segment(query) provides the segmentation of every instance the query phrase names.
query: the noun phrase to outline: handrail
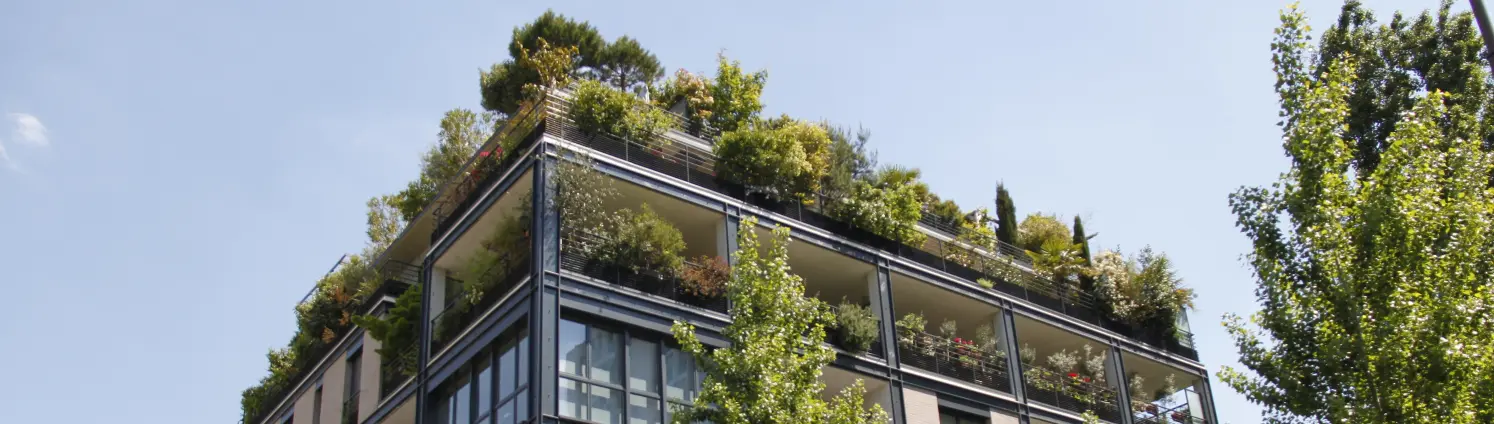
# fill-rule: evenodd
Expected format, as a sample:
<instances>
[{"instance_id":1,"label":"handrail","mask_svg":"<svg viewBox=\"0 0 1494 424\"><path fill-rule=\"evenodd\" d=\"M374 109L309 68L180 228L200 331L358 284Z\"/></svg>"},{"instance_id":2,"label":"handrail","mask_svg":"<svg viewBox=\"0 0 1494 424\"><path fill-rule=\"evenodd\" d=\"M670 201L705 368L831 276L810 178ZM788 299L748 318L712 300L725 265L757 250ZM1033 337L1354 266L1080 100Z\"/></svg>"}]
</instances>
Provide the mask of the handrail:
<instances>
[{"instance_id":1,"label":"handrail","mask_svg":"<svg viewBox=\"0 0 1494 424\"><path fill-rule=\"evenodd\" d=\"M899 363L972 383L988 388L1008 393L1012 392L1010 376L1005 351L998 348L992 351L984 350L973 341L957 338L953 339L920 331L916 331L900 328L897 334Z\"/></svg>"}]
</instances>

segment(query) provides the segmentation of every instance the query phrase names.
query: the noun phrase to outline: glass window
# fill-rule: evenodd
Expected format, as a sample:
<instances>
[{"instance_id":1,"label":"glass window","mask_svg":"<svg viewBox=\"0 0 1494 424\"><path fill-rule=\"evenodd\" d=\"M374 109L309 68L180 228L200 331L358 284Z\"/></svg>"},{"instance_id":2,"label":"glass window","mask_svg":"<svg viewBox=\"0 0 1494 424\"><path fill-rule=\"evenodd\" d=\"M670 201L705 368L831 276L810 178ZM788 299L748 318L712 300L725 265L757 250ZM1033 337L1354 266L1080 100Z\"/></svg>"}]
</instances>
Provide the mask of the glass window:
<instances>
[{"instance_id":1,"label":"glass window","mask_svg":"<svg viewBox=\"0 0 1494 424\"><path fill-rule=\"evenodd\" d=\"M600 381L618 384L622 383L620 367L621 335L615 332L593 327L588 332L588 341L590 345L590 372L587 376Z\"/></svg>"},{"instance_id":2,"label":"glass window","mask_svg":"<svg viewBox=\"0 0 1494 424\"><path fill-rule=\"evenodd\" d=\"M530 371L529 358L529 350L527 334L519 339L518 346L517 383L520 387L528 383Z\"/></svg>"},{"instance_id":3,"label":"glass window","mask_svg":"<svg viewBox=\"0 0 1494 424\"><path fill-rule=\"evenodd\" d=\"M451 404L452 414L451 424L465 424L469 423L470 392L469 385L463 384L458 389L453 396Z\"/></svg>"},{"instance_id":4,"label":"glass window","mask_svg":"<svg viewBox=\"0 0 1494 424\"><path fill-rule=\"evenodd\" d=\"M665 391L668 398L674 400L681 400L692 403L697 393L699 376L697 372L694 358L689 353L673 348L667 348L665 353L666 369L666 386Z\"/></svg>"},{"instance_id":5,"label":"glass window","mask_svg":"<svg viewBox=\"0 0 1494 424\"><path fill-rule=\"evenodd\" d=\"M585 404L583 388L582 384L570 379L564 378L559 378L559 393L558 398L559 414L564 417L579 419L587 419L582 415L584 411L581 406Z\"/></svg>"},{"instance_id":6,"label":"glass window","mask_svg":"<svg viewBox=\"0 0 1494 424\"><path fill-rule=\"evenodd\" d=\"M640 390L652 393L659 393L659 353L657 344L649 341L634 338L630 340L628 355L628 389Z\"/></svg>"},{"instance_id":7,"label":"glass window","mask_svg":"<svg viewBox=\"0 0 1494 424\"><path fill-rule=\"evenodd\" d=\"M485 415L492 405L493 394L492 389L492 369L489 365L491 356L481 355L477 361L479 371L476 383L476 398L477 414L481 416Z\"/></svg>"},{"instance_id":8,"label":"glass window","mask_svg":"<svg viewBox=\"0 0 1494 424\"><path fill-rule=\"evenodd\" d=\"M559 339L560 372L573 375L582 376L586 375L583 367L586 362L586 327L581 324L565 320L561 320L558 333Z\"/></svg>"},{"instance_id":9,"label":"glass window","mask_svg":"<svg viewBox=\"0 0 1494 424\"><path fill-rule=\"evenodd\" d=\"M511 344L502 353L499 359L499 369L500 367L498 395L500 399L512 394L515 390L516 360L517 351Z\"/></svg>"},{"instance_id":10,"label":"glass window","mask_svg":"<svg viewBox=\"0 0 1494 424\"><path fill-rule=\"evenodd\" d=\"M498 413L498 424L515 424L514 406L514 402L511 402L499 408Z\"/></svg>"},{"instance_id":11,"label":"glass window","mask_svg":"<svg viewBox=\"0 0 1494 424\"><path fill-rule=\"evenodd\" d=\"M987 424L987 419L962 412L952 411L941 408L939 416L940 424Z\"/></svg>"},{"instance_id":12,"label":"glass window","mask_svg":"<svg viewBox=\"0 0 1494 424\"><path fill-rule=\"evenodd\" d=\"M661 424L662 418L662 410L658 399L635 395L629 395L628 424Z\"/></svg>"},{"instance_id":13,"label":"glass window","mask_svg":"<svg viewBox=\"0 0 1494 424\"><path fill-rule=\"evenodd\" d=\"M618 391L595 385L589 385L590 411L589 420L604 424L620 424L622 417L623 396Z\"/></svg>"},{"instance_id":14,"label":"glass window","mask_svg":"<svg viewBox=\"0 0 1494 424\"><path fill-rule=\"evenodd\" d=\"M511 401L515 406L515 415L517 421L524 421L529 419L528 408L529 401L527 397L527 390L521 390L517 396Z\"/></svg>"}]
</instances>

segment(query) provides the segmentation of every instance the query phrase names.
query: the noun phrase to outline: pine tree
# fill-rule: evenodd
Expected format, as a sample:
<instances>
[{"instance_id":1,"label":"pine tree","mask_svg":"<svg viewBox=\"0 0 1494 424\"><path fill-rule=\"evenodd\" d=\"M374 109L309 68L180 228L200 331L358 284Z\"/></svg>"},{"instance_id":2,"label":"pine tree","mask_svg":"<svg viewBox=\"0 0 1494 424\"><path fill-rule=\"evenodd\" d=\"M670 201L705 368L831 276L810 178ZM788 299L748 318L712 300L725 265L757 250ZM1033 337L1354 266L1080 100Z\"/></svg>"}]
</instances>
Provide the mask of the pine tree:
<instances>
[{"instance_id":1,"label":"pine tree","mask_svg":"<svg viewBox=\"0 0 1494 424\"><path fill-rule=\"evenodd\" d=\"M1005 189L1004 184L998 183L996 201L997 214L996 231L998 240L1005 243L1013 245L1017 244L1019 223L1016 218L1016 211L1012 200L1007 190Z\"/></svg>"}]
</instances>

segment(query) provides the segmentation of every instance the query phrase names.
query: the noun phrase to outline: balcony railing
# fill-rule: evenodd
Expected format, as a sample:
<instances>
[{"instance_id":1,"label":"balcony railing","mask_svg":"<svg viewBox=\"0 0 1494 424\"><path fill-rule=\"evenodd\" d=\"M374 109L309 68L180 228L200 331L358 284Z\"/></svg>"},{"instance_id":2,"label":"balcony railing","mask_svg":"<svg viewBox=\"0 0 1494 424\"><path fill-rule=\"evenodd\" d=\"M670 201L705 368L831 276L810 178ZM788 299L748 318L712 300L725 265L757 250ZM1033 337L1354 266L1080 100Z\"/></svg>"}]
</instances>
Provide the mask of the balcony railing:
<instances>
[{"instance_id":1,"label":"balcony railing","mask_svg":"<svg viewBox=\"0 0 1494 424\"><path fill-rule=\"evenodd\" d=\"M969 341L952 339L921 332L915 333L903 333L899 334L898 356L901 363L988 388L1007 393L1012 391L1010 375L1005 357L998 350L986 351Z\"/></svg>"},{"instance_id":2,"label":"balcony railing","mask_svg":"<svg viewBox=\"0 0 1494 424\"><path fill-rule=\"evenodd\" d=\"M693 294L684 289L680 277L647 270L635 271L624 265L608 263L597 258L596 254L588 246L597 246L606 241L601 236L579 231L568 232L563 238L561 249L561 265L562 269L616 285L702 309L723 313L728 313L727 299L723 296L706 297ZM684 267L701 267L705 265L686 261Z\"/></svg>"},{"instance_id":3,"label":"balcony railing","mask_svg":"<svg viewBox=\"0 0 1494 424\"><path fill-rule=\"evenodd\" d=\"M1191 415L1189 404L1185 403L1168 408L1153 404L1139 403L1133 406L1133 424L1208 424L1207 419Z\"/></svg>"},{"instance_id":4,"label":"balcony railing","mask_svg":"<svg viewBox=\"0 0 1494 424\"><path fill-rule=\"evenodd\" d=\"M359 398L360 392L356 391L356 387L351 389L355 391L343 402L342 414L340 422L342 424L359 424L358 419L359 412L358 408L359 404Z\"/></svg>"},{"instance_id":5,"label":"balcony railing","mask_svg":"<svg viewBox=\"0 0 1494 424\"><path fill-rule=\"evenodd\" d=\"M399 387L413 377L418 350L412 346L402 350L400 354L380 364L380 373L379 392L380 400L386 399Z\"/></svg>"},{"instance_id":6,"label":"balcony railing","mask_svg":"<svg viewBox=\"0 0 1494 424\"><path fill-rule=\"evenodd\" d=\"M864 352L859 352L881 359L885 359L884 346L882 338L882 324L881 320L876 320L877 331L877 335L868 349ZM826 342L841 348L848 351L851 350L845 346L843 337L845 329L838 326L826 329ZM838 316L840 306L831 304L829 307L832 315Z\"/></svg>"},{"instance_id":7,"label":"balcony railing","mask_svg":"<svg viewBox=\"0 0 1494 424\"><path fill-rule=\"evenodd\" d=\"M529 251L519 248L517 255L524 257L507 262L514 265L505 271L495 267L487 274L473 280L470 284L480 284L484 286L481 299L465 307L448 307L430 321L435 330L432 334L432 352L438 352L443 348L463 330L472 325L473 321L500 299L528 277L532 268L532 262L527 259Z\"/></svg>"},{"instance_id":8,"label":"balcony railing","mask_svg":"<svg viewBox=\"0 0 1494 424\"><path fill-rule=\"evenodd\" d=\"M1065 375L1040 366L1026 364L1024 371L1024 388L1028 399L1050 405L1080 414L1087 412L1092 412L1102 419L1115 423L1121 422L1116 389L1102 383L1093 382L1074 374Z\"/></svg>"},{"instance_id":9,"label":"balcony railing","mask_svg":"<svg viewBox=\"0 0 1494 424\"><path fill-rule=\"evenodd\" d=\"M478 198L477 194L497 181L520 157L520 153L533 144L544 131L543 127L549 106L549 95L545 93L531 105L524 107L481 147L479 151L489 153L472 158L463 168L470 170L468 174L446 184L451 186L448 193L432 206L433 217L437 225L431 235L432 240L445 233L455 222L462 212L470 208ZM503 151L503 146L513 146L510 151Z\"/></svg>"}]
</instances>

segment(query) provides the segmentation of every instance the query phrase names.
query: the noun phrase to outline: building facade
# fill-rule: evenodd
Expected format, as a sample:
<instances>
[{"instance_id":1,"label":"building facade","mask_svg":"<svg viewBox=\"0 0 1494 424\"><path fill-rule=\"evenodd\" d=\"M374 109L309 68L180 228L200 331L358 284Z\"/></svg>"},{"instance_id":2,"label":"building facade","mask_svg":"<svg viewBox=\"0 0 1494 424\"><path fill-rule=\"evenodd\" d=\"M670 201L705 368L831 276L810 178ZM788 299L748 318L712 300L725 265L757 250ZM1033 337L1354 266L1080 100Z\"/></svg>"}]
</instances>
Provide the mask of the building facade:
<instances>
[{"instance_id":1,"label":"building facade","mask_svg":"<svg viewBox=\"0 0 1494 424\"><path fill-rule=\"evenodd\" d=\"M346 332L316 368L303 371L274 413L253 424L297 423L482 424L550 423L651 424L670 422L673 406L691 403L703 376L697 364L675 345L668 329L675 320L693 323L706 345L725 346L719 332L731 319L726 299L701 297L682 289L678 280L598 266L580 245L596 242L566 228L555 206L557 169L577 162L610 178L621 194L605 202L609 211L647 206L681 231L687 258L731 257L739 231L756 231L765 236L775 224L791 228L790 267L805 280L807 296L869 308L878 323L877 341L865 350L837 347L837 360L823 371L827 398L860 378L867 388L867 402L882 406L897 424L1076 423L1086 411L1114 424L1218 422L1211 398L1209 374L1193 348L1183 320L1176 329L1141 329L1106 319L1094 299L1049 285L1006 247L989 251L962 244L958 228L928 218L919 224L928 241L917 247L893 242L828 218L812 206L781 203L747 193L715 178L709 138L701 131L669 130L663 142L642 143L580 132L566 117L568 93L556 90L515 116L467 166L469 176L447 184L438 200L415 220L377 262L388 281L367 309L371 315L386 313L403 290L422 290L420 342L402 349L407 359L380 356L383 345L358 328ZM469 265L495 229L522 217L524 256L476 276ZM929 323L923 330L894 324L912 314ZM1068 370L1047 360L1056 354L1077 360ZM463 289L475 282L486 288L480 294ZM757 228L744 228L746 218L757 218Z\"/></svg>"}]
</instances>

